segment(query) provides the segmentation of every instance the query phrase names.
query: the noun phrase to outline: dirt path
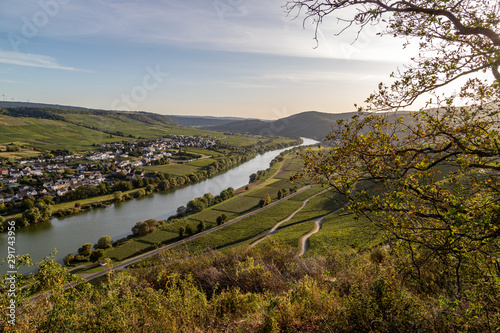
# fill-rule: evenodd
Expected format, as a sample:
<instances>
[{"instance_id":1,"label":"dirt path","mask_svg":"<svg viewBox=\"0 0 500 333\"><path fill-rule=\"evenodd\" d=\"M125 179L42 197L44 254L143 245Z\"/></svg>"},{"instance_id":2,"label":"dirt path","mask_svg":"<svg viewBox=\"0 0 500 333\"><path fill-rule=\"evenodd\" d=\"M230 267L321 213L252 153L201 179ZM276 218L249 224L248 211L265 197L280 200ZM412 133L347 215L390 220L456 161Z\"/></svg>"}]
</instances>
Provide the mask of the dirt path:
<instances>
[{"instance_id":1,"label":"dirt path","mask_svg":"<svg viewBox=\"0 0 500 333\"><path fill-rule=\"evenodd\" d=\"M314 220L313 221L315 222L315 226L313 230L306 234L302 236L299 240L299 251L297 255L299 257L304 255L308 249L307 242L312 235L318 232L321 228L323 220L327 217L340 211L349 205L347 204L332 212L325 215Z\"/></svg>"},{"instance_id":2,"label":"dirt path","mask_svg":"<svg viewBox=\"0 0 500 333\"><path fill-rule=\"evenodd\" d=\"M302 206L295 211L289 216L283 220L274 225L273 228L260 235L256 236L257 240L253 242L249 245L249 249L253 247L265 239L273 235L279 227L279 226L285 222L289 221L291 219L306 206L308 202L311 198L309 198L303 202Z\"/></svg>"},{"instance_id":3,"label":"dirt path","mask_svg":"<svg viewBox=\"0 0 500 333\"><path fill-rule=\"evenodd\" d=\"M321 229L321 225L323 220L325 216L318 219L314 220L315 224L315 228L311 231L303 236L299 239L299 252L297 256L301 256L304 255L307 250L306 242L310 237L311 236L316 233Z\"/></svg>"}]
</instances>

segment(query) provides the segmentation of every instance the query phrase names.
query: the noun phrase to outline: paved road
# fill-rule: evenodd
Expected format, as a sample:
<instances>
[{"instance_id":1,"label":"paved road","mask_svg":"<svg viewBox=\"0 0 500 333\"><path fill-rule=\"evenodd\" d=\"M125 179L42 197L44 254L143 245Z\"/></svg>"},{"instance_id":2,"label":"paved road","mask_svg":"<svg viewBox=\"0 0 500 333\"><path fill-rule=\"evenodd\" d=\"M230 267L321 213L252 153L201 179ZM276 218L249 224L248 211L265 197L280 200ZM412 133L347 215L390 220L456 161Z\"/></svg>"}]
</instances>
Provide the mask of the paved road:
<instances>
[{"instance_id":1,"label":"paved road","mask_svg":"<svg viewBox=\"0 0 500 333\"><path fill-rule=\"evenodd\" d=\"M268 205L229 221L221 225L206 230L194 235L162 247L137 256L123 261L113 266L111 270L120 270L125 268L128 266L141 260L155 255L163 251L168 250L213 232L221 229L267 209L293 197L294 196L312 187L311 184L300 189L296 192L287 196ZM87 281L88 281L108 273L109 269L104 270L96 273L88 274L80 274L79 276L83 277ZM78 284L79 283L73 282L64 286L65 290Z\"/></svg>"}]
</instances>

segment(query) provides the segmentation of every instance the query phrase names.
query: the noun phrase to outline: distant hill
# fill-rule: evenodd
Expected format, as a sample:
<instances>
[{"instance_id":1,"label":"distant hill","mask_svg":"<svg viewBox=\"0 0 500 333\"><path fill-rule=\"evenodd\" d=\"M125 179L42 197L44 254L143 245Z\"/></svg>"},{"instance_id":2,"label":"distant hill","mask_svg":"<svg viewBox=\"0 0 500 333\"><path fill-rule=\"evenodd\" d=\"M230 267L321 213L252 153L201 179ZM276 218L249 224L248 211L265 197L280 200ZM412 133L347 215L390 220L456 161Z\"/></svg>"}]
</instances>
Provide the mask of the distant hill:
<instances>
[{"instance_id":1,"label":"distant hill","mask_svg":"<svg viewBox=\"0 0 500 333\"><path fill-rule=\"evenodd\" d=\"M94 110L88 108L73 106L60 105L56 104L35 103L29 102L7 101L0 101L0 108L16 108L20 107L37 108L45 108L60 109L81 110Z\"/></svg>"},{"instance_id":2,"label":"distant hill","mask_svg":"<svg viewBox=\"0 0 500 333\"><path fill-rule=\"evenodd\" d=\"M193 131L204 135L205 130L196 130L181 126L162 115L145 112L134 112L93 110L81 108L71 109L64 107L35 107L31 102L29 107L5 107L6 101L0 109L0 144L14 142L29 143L37 147L52 149L86 150L91 148L92 144L121 140L129 140L133 138L151 138L171 134L179 134L192 135Z\"/></svg>"},{"instance_id":3,"label":"distant hill","mask_svg":"<svg viewBox=\"0 0 500 333\"><path fill-rule=\"evenodd\" d=\"M196 127L215 126L221 125L236 121L245 120L248 118L232 117L226 117L204 116L195 116L173 115L167 115L166 117L178 124L184 126Z\"/></svg>"},{"instance_id":4,"label":"distant hill","mask_svg":"<svg viewBox=\"0 0 500 333\"><path fill-rule=\"evenodd\" d=\"M284 118L273 121L265 121L253 119L249 120L241 120L213 126L206 126L203 128L220 131L235 132L254 134L275 135L293 137L295 136L306 137L318 140L322 140L332 129L339 119L349 119L358 112L338 113L334 114L315 111L307 111ZM398 112L397 116L409 113L410 112ZM393 112L387 117L394 117Z\"/></svg>"}]
</instances>

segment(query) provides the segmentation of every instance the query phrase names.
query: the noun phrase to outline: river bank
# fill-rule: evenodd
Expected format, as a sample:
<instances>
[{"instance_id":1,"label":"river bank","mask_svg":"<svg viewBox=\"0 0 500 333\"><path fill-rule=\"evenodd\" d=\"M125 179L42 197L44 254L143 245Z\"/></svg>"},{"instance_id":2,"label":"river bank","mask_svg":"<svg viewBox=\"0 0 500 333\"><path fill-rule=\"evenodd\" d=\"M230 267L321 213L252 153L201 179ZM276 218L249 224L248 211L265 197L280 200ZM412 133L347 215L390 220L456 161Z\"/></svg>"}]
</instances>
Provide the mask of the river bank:
<instances>
[{"instance_id":1,"label":"river bank","mask_svg":"<svg viewBox=\"0 0 500 333\"><path fill-rule=\"evenodd\" d=\"M67 218L57 218L46 223L42 223L18 230L16 248L18 254L30 253L34 261L39 261L57 248L56 260L60 263L67 253L73 253L78 247L87 242L94 243L103 235L109 235L115 240L125 237L131 233L131 229L136 222L151 218L159 220L166 219L170 216L175 214L178 207L185 204L190 200L204 193L218 193L222 190L229 187L239 188L248 184L250 174L267 168L271 160L289 147L259 155L253 159L220 175L172 192L158 193L149 197L145 197L130 201L114 203L110 208L102 209L97 209ZM6 246L6 237L4 233L0 237L0 246ZM309 145L317 142L313 140L305 139L303 145ZM1 270L5 270L3 265Z\"/></svg>"}]
</instances>

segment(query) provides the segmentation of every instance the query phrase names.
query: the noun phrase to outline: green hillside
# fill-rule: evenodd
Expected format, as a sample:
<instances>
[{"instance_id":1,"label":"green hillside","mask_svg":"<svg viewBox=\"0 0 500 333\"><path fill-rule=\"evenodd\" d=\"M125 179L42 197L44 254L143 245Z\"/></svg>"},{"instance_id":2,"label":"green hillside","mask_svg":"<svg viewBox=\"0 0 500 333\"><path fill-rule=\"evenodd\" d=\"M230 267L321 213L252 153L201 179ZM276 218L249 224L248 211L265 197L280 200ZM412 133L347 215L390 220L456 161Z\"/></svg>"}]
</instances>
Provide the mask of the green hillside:
<instances>
[{"instance_id":1,"label":"green hillside","mask_svg":"<svg viewBox=\"0 0 500 333\"><path fill-rule=\"evenodd\" d=\"M171 134L188 136L193 135L205 136L209 135L235 146L245 146L257 144L258 139L240 135L226 136L219 132L182 126L175 123L163 115L145 112L132 112L74 109L64 109L45 107L9 107L0 109L0 145L15 143L25 146L50 150L66 149L72 151L84 151L92 149L93 144L143 138L154 138Z\"/></svg>"},{"instance_id":2,"label":"green hillside","mask_svg":"<svg viewBox=\"0 0 500 333\"><path fill-rule=\"evenodd\" d=\"M339 119L349 119L358 112L338 113L334 114L314 111L309 111L293 115L292 116L276 120L272 122L253 119L235 121L215 126L206 126L205 128L220 131L224 131L255 134L287 136L297 136L306 137L318 140L322 140L332 129L336 124ZM400 116L410 113L408 112L388 113L388 117Z\"/></svg>"}]
</instances>

